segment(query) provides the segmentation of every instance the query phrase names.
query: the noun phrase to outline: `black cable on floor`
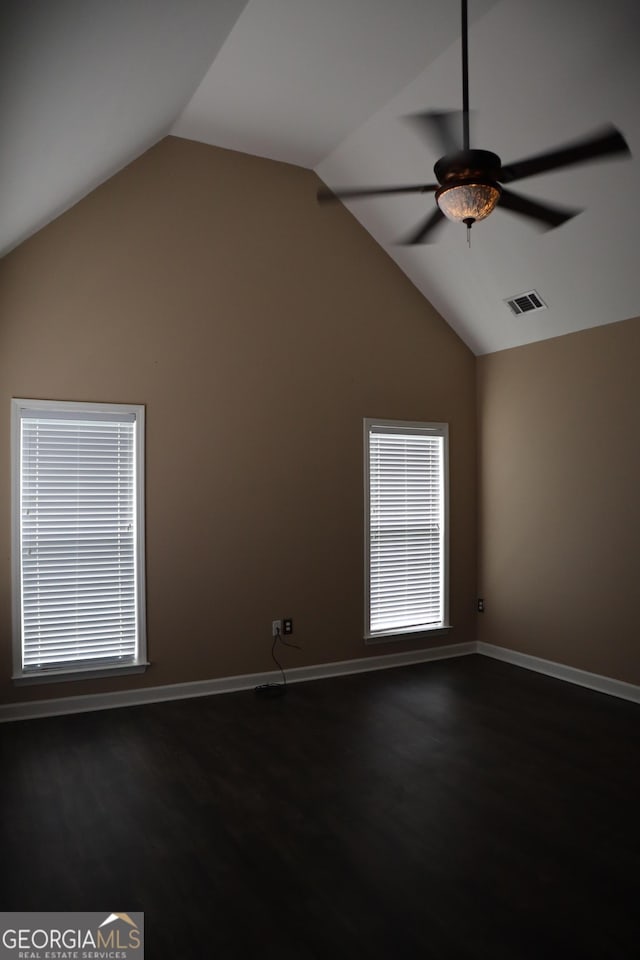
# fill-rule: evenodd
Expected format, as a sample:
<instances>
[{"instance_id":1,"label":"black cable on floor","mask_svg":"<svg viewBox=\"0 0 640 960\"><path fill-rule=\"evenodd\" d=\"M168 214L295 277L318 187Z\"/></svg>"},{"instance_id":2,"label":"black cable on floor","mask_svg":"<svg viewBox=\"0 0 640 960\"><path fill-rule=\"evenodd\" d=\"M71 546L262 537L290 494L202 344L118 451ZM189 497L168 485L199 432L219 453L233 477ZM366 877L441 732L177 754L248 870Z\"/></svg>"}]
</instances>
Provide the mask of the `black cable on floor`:
<instances>
[{"instance_id":1,"label":"black cable on floor","mask_svg":"<svg viewBox=\"0 0 640 960\"><path fill-rule=\"evenodd\" d=\"M272 682L259 685L255 687L255 691L256 695L267 698L274 698L284 696L287 691L287 683L286 676L281 664L276 657L275 652L277 641L280 640L283 645L299 649L299 646L283 639L278 628L274 637L271 652L272 659L281 672L282 678L282 682Z\"/></svg>"}]
</instances>

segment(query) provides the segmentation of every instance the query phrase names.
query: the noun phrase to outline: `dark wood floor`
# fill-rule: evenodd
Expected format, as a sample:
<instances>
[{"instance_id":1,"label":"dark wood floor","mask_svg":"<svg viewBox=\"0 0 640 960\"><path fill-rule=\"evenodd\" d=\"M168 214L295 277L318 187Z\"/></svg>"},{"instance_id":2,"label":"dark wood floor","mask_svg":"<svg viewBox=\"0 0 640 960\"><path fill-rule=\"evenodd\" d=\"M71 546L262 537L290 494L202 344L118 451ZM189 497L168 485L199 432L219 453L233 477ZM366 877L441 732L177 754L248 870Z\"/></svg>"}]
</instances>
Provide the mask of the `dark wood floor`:
<instances>
[{"instance_id":1,"label":"dark wood floor","mask_svg":"<svg viewBox=\"0 0 640 960\"><path fill-rule=\"evenodd\" d=\"M147 958L423 958L513 960L548 957L616 959L640 957L639 707L481 657L473 657L291 686L285 700L259 700L252 692L3 725L0 731L2 749L1 910L145 910Z\"/></svg>"}]
</instances>

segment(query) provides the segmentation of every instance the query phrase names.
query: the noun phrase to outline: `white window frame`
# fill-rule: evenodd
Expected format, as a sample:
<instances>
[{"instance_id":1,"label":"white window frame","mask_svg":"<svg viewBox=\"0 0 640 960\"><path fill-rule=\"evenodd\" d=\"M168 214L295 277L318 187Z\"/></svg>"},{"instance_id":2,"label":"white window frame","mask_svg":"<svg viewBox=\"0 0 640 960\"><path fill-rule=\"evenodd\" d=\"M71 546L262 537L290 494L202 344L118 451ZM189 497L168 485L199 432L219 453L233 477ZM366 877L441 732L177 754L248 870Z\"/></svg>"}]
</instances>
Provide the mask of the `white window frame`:
<instances>
[{"instance_id":1,"label":"white window frame","mask_svg":"<svg viewBox=\"0 0 640 960\"><path fill-rule=\"evenodd\" d=\"M145 405L21 399L15 397L11 402L12 531L12 561L13 673L12 678L15 683L38 683L111 676L143 672L148 665L146 639L145 562L145 506L144 502L145 430ZM48 415L57 412L67 418L77 413L80 420L83 413L92 415L93 420L97 414L132 415L134 419L134 481L136 538L135 560L136 650L133 658L128 657L121 663L114 660L61 663L47 667L23 667L22 619L21 502L21 421L26 414L37 414L39 410Z\"/></svg>"},{"instance_id":2,"label":"white window frame","mask_svg":"<svg viewBox=\"0 0 640 960\"><path fill-rule=\"evenodd\" d=\"M395 638L401 639L410 635L419 640L419 635L439 636L448 634L451 627L449 619L449 432L447 423L442 423L365 418L363 422L364 434L364 568L365 575L364 606L364 638L366 643L386 642ZM443 526L443 534L441 544L441 605L441 619L436 623L420 623L393 629L371 630L371 511L370 434L378 432L401 433L408 436L417 434L442 438L442 462L440 515Z\"/></svg>"}]
</instances>

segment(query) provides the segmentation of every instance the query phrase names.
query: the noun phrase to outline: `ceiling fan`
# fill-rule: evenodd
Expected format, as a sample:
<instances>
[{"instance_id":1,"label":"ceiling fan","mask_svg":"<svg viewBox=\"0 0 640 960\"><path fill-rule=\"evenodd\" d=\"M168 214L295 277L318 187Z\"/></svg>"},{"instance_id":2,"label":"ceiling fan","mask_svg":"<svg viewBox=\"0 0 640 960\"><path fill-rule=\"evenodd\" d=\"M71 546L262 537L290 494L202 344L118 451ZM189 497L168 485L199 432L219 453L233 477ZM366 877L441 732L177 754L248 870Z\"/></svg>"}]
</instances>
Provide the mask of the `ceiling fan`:
<instances>
[{"instance_id":1,"label":"ceiling fan","mask_svg":"<svg viewBox=\"0 0 640 960\"><path fill-rule=\"evenodd\" d=\"M462 38L462 144L456 128L460 115L458 111L427 111L414 117L424 130L436 137L445 153L433 166L437 183L375 188L319 189L318 197L319 202L396 194L435 193L436 208L403 242L410 245L429 242L433 231L445 218L467 225L467 234L474 223L487 217L497 205L512 212L537 220L548 229L559 226L582 211L552 206L513 192L501 186L527 177L611 155L620 154L630 156L630 150L622 134L612 124L580 141L503 166L499 156L493 152L470 148L469 123L468 34L467 0L461 0Z\"/></svg>"}]
</instances>

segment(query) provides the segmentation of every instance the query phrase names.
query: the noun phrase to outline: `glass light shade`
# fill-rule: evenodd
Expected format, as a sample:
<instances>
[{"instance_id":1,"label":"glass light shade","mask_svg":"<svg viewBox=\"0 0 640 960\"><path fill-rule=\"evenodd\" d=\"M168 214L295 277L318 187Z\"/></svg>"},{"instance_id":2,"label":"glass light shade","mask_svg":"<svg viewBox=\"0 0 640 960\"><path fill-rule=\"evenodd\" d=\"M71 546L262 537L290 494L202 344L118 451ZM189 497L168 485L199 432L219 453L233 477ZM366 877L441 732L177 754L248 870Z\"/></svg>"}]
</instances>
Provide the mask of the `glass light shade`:
<instances>
[{"instance_id":1,"label":"glass light shade","mask_svg":"<svg viewBox=\"0 0 640 960\"><path fill-rule=\"evenodd\" d=\"M466 183L445 186L438 191L436 195L437 202L442 212L448 219L459 222L482 220L488 216L494 209L500 197L500 189L496 186L484 183Z\"/></svg>"}]
</instances>

